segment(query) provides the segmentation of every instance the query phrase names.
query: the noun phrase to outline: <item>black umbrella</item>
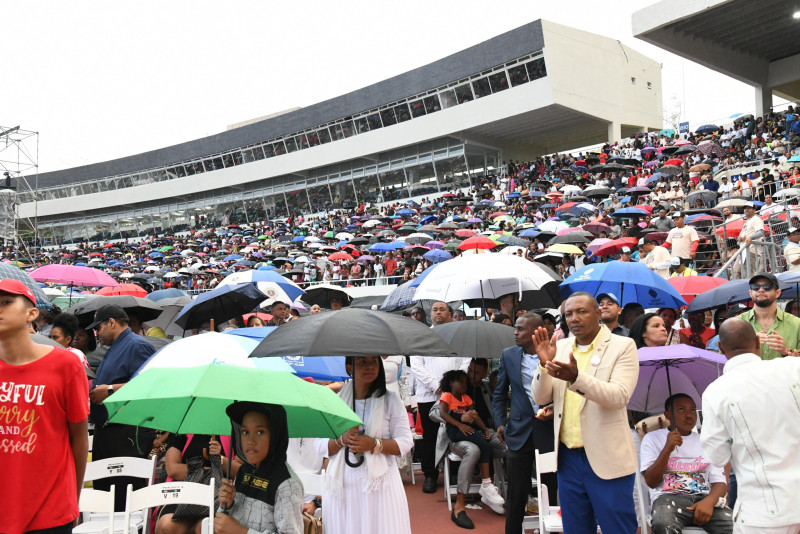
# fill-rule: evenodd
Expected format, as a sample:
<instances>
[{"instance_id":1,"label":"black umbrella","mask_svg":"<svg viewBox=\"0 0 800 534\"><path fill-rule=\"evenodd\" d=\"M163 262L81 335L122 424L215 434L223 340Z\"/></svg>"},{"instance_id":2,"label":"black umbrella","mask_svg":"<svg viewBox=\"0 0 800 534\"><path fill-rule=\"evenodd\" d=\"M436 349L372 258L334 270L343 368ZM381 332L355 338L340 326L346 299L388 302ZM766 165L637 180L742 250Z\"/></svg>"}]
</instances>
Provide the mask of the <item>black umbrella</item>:
<instances>
[{"instance_id":1,"label":"black umbrella","mask_svg":"<svg viewBox=\"0 0 800 534\"><path fill-rule=\"evenodd\" d=\"M456 351L428 327L413 319L395 315L386 312L352 308L311 315L287 323L278 328L251 353L251 357L296 356L369 356L400 355L457 356Z\"/></svg>"},{"instance_id":2,"label":"black umbrella","mask_svg":"<svg viewBox=\"0 0 800 534\"><path fill-rule=\"evenodd\" d=\"M249 312L256 308L261 302L270 298L257 288L255 284L246 283L220 287L199 296L183 309L173 322L186 329L197 328L203 323L210 320L220 323Z\"/></svg>"},{"instance_id":3,"label":"black umbrella","mask_svg":"<svg viewBox=\"0 0 800 534\"><path fill-rule=\"evenodd\" d=\"M95 313L100 306L111 305L116 305L122 307L126 313L134 315L144 322L158 318L161 314L163 310L161 305L145 298L136 297L129 295L119 295L115 296L97 296L82 302L73 305L67 309L67 312L75 315L78 320L82 328L92 323Z\"/></svg>"},{"instance_id":4,"label":"black umbrella","mask_svg":"<svg viewBox=\"0 0 800 534\"><path fill-rule=\"evenodd\" d=\"M586 197L605 197L611 195L611 190L607 188L601 187L596 188L588 189L583 192Z\"/></svg>"},{"instance_id":5,"label":"black umbrella","mask_svg":"<svg viewBox=\"0 0 800 534\"><path fill-rule=\"evenodd\" d=\"M621 164L617 163L609 163L611 164L606 164L603 170L606 171L627 171L628 169L627 167Z\"/></svg>"},{"instance_id":6,"label":"black umbrella","mask_svg":"<svg viewBox=\"0 0 800 534\"><path fill-rule=\"evenodd\" d=\"M514 329L506 325L487 321L465 320L436 326L433 330L449 343L460 357L467 358L499 358L505 348L515 345Z\"/></svg>"},{"instance_id":7,"label":"black umbrella","mask_svg":"<svg viewBox=\"0 0 800 534\"><path fill-rule=\"evenodd\" d=\"M331 300L336 297L341 303L343 307L349 306L352 301L352 297L344 290L341 287L327 284L318 284L306 290L305 294L300 298L306 303L312 306L316 304L323 308L331 309Z\"/></svg>"}]
</instances>

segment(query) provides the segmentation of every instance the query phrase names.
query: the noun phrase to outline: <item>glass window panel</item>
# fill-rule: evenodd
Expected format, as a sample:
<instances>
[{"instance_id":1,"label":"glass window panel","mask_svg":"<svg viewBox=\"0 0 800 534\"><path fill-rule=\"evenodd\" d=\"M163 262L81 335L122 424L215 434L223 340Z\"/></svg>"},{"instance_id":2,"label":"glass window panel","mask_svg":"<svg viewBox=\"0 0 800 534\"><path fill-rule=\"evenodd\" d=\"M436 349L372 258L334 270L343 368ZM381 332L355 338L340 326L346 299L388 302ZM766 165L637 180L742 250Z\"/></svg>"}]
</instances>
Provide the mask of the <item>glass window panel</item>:
<instances>
[{"instance_id":1,"label":"glass window panel","mask_svg":"<svg viewBox=\"0 0 800 534\"><path fill-rule=\"evenodd\" d=\"M372 174L354 180L354 182L359 202L370 202L375 203L384 201L381 194L381 188L376 174Z\"/></svg>"},{"instance_id":2,"label":"glass window panel","mask_svg":"<svg viewBox=\"0 0 800 534\"><path fill-rule=\"evenodd\" d=\"M473 81L472 85L476 98L480 98L491 94L491 89L489 81L487 78L480 78Z\"/></svg>"},{"instance_id":3,"label":"glass window panel","mask_svg":"<svg viewBox=\"0 0 800 534\"><path fill-rule=\"evenodd\" d=\"M249 163L254 161L255 160L252 149L244 149L242 152L244 161L245 163Z\"/></svg>"},{"instance_id":4,"label":"glass window panel","mask_svg":"<svg viewBox=\"0 0 800 534\"><path fill-rule=\"evenodd\" d=\"M216 170L223 169L225 166L222 157L216 157L212 159L213 169ZM157 181L161 181L160 179Z\"/></svg>"},{"instance_id":5,"label":"glass window panel","mask_svg":"<svg viewBox=\"0 0 800 534\"><path fill-rule=\"evenodd\" d=\"M428 114L436 112L440 110L441 108L439 100L438 95L431 95L423 99L426 111Z\"/></svg>"},{"instance_id":6,"label":"glass window panel","mask_svg":"<svg viewBox=\"0 0 800 534\"><path fill-rule=\"evenodd\" d=\"M397 119L393 108L383 109L380 113L382 121L384 126L388 126L393 125L397 123Z\"/></svg>"},{"instance_id":7,"label":"glass window panel","mask_svg":"<svg viewBox=\"0 0 800 534\"><path fill-rule=\"evenodd\" d=\"M450 89L444 91L439 94L441 104L443 109L446 109L454 106L458 104L458 102L455 91Z\"/></svg>"},{"instance_id":8,"label":"glass window panel","mask_svg":"<svg viewBox=\"0 0 800 534\"><path fill-rule=\"evenodd\" d=\"M295 137L295 140L299 149L305 149L309 148L309 145L308 140L306 135L300 135Z\"/></svg>"},{"instance_id":9,"label":"glass window panel","mask_svg":"<svg viewBox=\"0 0 800 534\"><path fill-rule=\"evenodd\" d=\"M255 160L260 160L265 158L264 153L263 147L259 145L252 148L251 152Z\"/></svg>"},{"instance_id":10,"label":"glass window panel","mask_svg":"<svg viewBox=\"0 0 800 534\"><path fill-rule=\"evenodd\" d=\"M409 185L409 192L410 196L425 195L437 193L438 189L434 168L432 163L426 163L424 164L412 166L405 169Z\"/></svg>"},{"instance_id":11,"label":"glass window panel","mask_svg":"<svg viewBox=\"0 0 800 534\"><path fill-rule=\"evenodd\" d=\"M234 165L234 160L232 154L227 154L223 156L223 165L225 168L230 167Z\"/></svg>"},{"instance_id":12,"label":"glass window panel","mask_svg":"<svg viewBox=\"0 0 800 534\"><path fill-rule=\"evenodd\" d=\"M470 185L469 176L467 172L465 161L463 156L459 156L435 161L434 162L438 176L440 186L442 191L449 190L460 187L465 187Z\"/></svg>"},{"instance_id":13,"label":"glass window panel","mask_svg":"<svg viewBox=\"0 0 800 534\"><path fill-rule=\"evenodd\" d=\"M333 200L333 206L347 208L356 206L357 202L353 186L352 181L348 180L343 180L338 182L330 184L330 187Z\"/></svg>"},{"instance_id":14,"label":"glass window panel","mask_svg":"<svg viewBox=\"0 0 800 534\"><path fill-rule=\"evenodd\" d=\"M288 212L285 199L282 193L278 193L265 197L265 207L268 219L284 217L288 217Z\"/></svg>"},{"instance_id":15,"label":"glass window panel","mask_svg":"<svg viewBox=\"0 0 800 534\"><path fill-rule=\"evenodd\" d=\"M342 133L344 138L349 138L355 134L355 129L352 120L347 120L341 124Z\"/></svg>"},{"instance_id":16,"label":"glass window panel","mask_svg":"<svg viewBox=\"0 0 800 534\"><path fill-rule=\"evenodd\" d=\"M482 177L486 175L485 163L485 159L483 154L467 154L467 163L470 175L474 179Z\"/></svg>"},{"instance_id":17,"label":"glass window panel","mask_svg":"<svg viewBox=\"0 0 800 534\"><path fill-rule=\"evenodd\" d=\"M284 141L287 152L290 153L294 152L298 150L295 139L292 137L288 137L284 139Z\"/></svg>"},{"instance_id":18,"label":"glass window panel","mask_svg":"<svg viewBox=\"0 0 800 534\"><path fill-rule=\"evenodd\" d=\"M369 125L370 130L374 130L378 129L382 127L381 119L379 113L376 112L371 114L366 117Z\"/></svg>"},{"instance_id":19,"label":"glass window panel","mask_svg":"<svg viewBox=\"0 0 800 534\"><path fill-rule=\"evenodd\" d=\"M265 157L268 158L274 157L276 154L276 145L274 144L267 144L269 145L264 145L263 149Z\"/></svg>"},{"instance_id":20,"label":"glass window panel","mask_svg":"<svg viewBox=\"0 0 800 534\"><path fill-rule=\"evenodd\" d=\"M273 144L274 154L276 156L282 155L287 153L286 145L285 144L283 140L282 140Z\"/></svg>"},{"instance_id":21,"label":"glass window panel","mask_svg":"<svg viewBox=\"0 0 800 534\"><path fill-rule=\"evenodd\" d=\"M380 173L380 180L382 187L384 201L390 201L405 198L408 196L407 184L405 174L402 168L401 169Z\"/></svg>"},{"instance_id":22,"label":"glass window panel","mask_svg":"<svg viewBox=\"0 0 800 534\"><path fill-rule=\"evenodd\" d=\"M331 142L331 137L329 132L328 129L324 128L320 129L317 133L319 141L321 144L325 144Z\"/></svg>"},{"instance_id":23,"label":"glass window panel","mask_svg":"<svg viewBox=\"0 0 800 534\"><path fill-rule=\"evenodd\" d=\"M407 102L399 105L394 108L395 115L398 123L404 122L409 120L412 118L409 109Z\"/></svg>"},{"instance_id":24,"label":"glass window panel","mask_svg":"<svg viewBox=\"0 0 800 534\"><path fill-rule=\"evenodd\" d=\"M536 80L547 76L546 67L544 60L544 58L538 58L526 64L528 75L530 81Z\"/></svg>"},{"instance_id":25,"label":"glass window panel","mask_svg":"<svg viewBox=\"0 0 800 534\"><path fill-rule=\"evenodd\" d=\"M410 106L412 117L416 118L425 115L425 108L424 104L422 100L418 100L410 103Z\"/></svg>"},{"instance_id":26,"label":"glass window panel","mask_svg":"<svg viewBox=\"0 0 800 534\"><path fill-rule=\"evenodd\" d=\"M311 147L318 146L320 143L319 135L318 135L317 131L311 131L306 134L306 135L308 141L308 145Z\"/></svg>"},{"instance_id":27,"label":"glass window panel","mask_svg":"<svg viewBox=\"0 0 800 534\"><path fill-rule=\"evenodd\" d=\"M307 196L304 183L303 183L301 188L286 192L285 195L287 200L290 213L295 214L299 212L302 213L309 213L309 205L308 196Z\"/></svg>"},{"instance_id":28,"label":"glass window panel","mask_svg":"<svg viewBox=\"0 0 800 534\"><path fill-rule=\"evenodd\" d=\"M337 124L335 124L331 126L330 125L329 129L333 140L339 140L344 139L344 134L343 136L341 125Z\"/></svg>"},{"instance_id":29,"label":"glass window panel","mask_svg":"<svg viewBox=\"0 0 800 534\"><path fill-rule=\"evenodd\" d=\"M329 189L327 184L318 184L308 187L308 194L310 198L311 208L311 212L318 212L326 210L331 203L331 198Z\"/></svg>"},{"instance_id":30,"label":"glass window panel","mask_svg":"<svg viewBox=\"0 0 800 534\"><path fill-rule=\"evenodd\" d=\"M489 80L491 88L493 93L496 93L505 90L509 88L508 79L507 79L505 71L501 71L493 74L489 76Z\"/></svg>"},{"instance_id":31,"label":"glass window panel","mask_svg":"<svg viewBox=\"0 0 800 534\"><path fill-rule=\"evenodd\" d=\"M368 120L366 117L362 117L355 120L356 127L359 134L368 132L370 129L370 125Z\"/></svg>"},{"instance_id":32,"label":"glass window panel","mask_svg":"<svg viewBox=\"0 0 800 534\"><path fill-rule=\"evenodd\" d=\"M243 162L243 156L241 151L237 151L230 155L231 156L233 160L233 164L236 165L241 165Z\"/></svg>"},{"instance_id":33,"label":"glass window panel","mask_svg":"<svg viewBox=\"0 0 800 534\"><path fill-rule=\"evenodd\" d=\"M465 84L455 88L455 93L459 104L471 101L474 99L472 90L470 84Z\"/></svg>"},{"instance_id":34,"label":"glass window panel","mask_svg":"<svg viewBox=\"0 0 800 534\"><path fill-rule=\"evenodd\" d=\"M514 87L528 82L529 80L527 72L525 65L518 65L508 69L510 80L511 86Z\"/></svg>"}]
</instances>

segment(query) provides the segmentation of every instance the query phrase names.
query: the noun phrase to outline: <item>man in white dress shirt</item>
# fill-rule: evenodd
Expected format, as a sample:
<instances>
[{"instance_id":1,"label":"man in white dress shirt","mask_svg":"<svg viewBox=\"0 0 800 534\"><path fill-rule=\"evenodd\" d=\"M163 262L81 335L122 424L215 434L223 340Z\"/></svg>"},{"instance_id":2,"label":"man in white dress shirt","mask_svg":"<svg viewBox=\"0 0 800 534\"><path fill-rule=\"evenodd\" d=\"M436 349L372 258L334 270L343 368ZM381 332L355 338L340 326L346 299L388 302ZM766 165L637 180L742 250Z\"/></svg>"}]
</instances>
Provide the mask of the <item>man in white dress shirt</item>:
<instances>
[{"instance_id":1,"label":"man in white dress shirt","mask_svg":"<svg viewBox=\"0 0 800 534\"><path fill-rule=\"evenodd\" d=\"M718 467L730 462L737 478L738 497L733 510L734 533L750 534L800 533L800 397L800 357L786 357L762 362L757 336L751 325L739 318L725 320L719 329L719 348L728 360L724 367L723 375L711 384L703 394L702 407L704 417L701 441L707 458Z\"/></svg>"}]
</instances>

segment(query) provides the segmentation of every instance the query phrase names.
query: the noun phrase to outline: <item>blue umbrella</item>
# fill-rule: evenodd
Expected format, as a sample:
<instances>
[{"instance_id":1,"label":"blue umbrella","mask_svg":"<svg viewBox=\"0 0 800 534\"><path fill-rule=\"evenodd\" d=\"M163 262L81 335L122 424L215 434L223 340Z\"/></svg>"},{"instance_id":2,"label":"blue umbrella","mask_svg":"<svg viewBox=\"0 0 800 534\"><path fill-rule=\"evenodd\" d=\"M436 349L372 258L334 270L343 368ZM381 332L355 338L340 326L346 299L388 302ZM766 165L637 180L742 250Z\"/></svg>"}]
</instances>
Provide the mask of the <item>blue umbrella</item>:
<instances>
[{"instance_id":1,"label":"blue umbrella","mask_svg":"<svg viewBox=\"0 0 800 534\"><path fill-rule=\"evenodd\" d=\"M159 252L153 252L149 254L150 259L151 258L164 258L164 254L163 254Z\"/></svg>"},{"instance_id":2,"label":"blue umbrella","mask_svg":"<svg viewBox=\"0 0 800 534\"><path fill-rule=\"evenodd\" d=\"M695 130L695 133L703 135L713 133L721 129L720 127L712 124L706 124L708 125L703 125L699 127Z\"/></svg>"},{"instance_id":3,"label":"blue umbrella","mask_svg":"<svg viewBox=\"0 0 800 534\"><path fill-rule=\"evenodd\" d=\"M788 159L789 162L800 162L800 154L796 155L795 155Z\"/></svg>"},{"instance_id":4,"label":"blue umbrella","mask_svg":"<svg viewBox=\"0 0 800 534\"><path fill-rule=\"evenodd\" d=\"M388 244L392 247L392 250L399 250L404 248L409 245L403 241L394 241Z\"/></svg>"},{"instance_id":5,"label":"blue umbrella","mask_svg":"<svg viewBox=\"0 0 800 534\"><path fill-rule=\"evenodd\" d=\"M271 271L276 269L277 268L273 265L263 265L257 269L260 271Z\"/></svg>"},{"instance_id":6,"label":"blue umbrella","mask_svg":"<svg viewBox=\"0 0 800 534\"><path fill-rule=\"evenodd\" d=\"M370 246L368 250L372 252L388 252L396 250L395 247L388 243L380 242L374 244Z\"/></svg>"},{"instance_id":7,"label":"blue umbrella","mask_svg":"<svg viewBox=\"0 0 800 534\"><path fill-rule=\"evenodd\" d=\"M186 293L176 288L170 288L168 289L158 290L150 293L144 297L150 300L156 302L163 299L168 298L189 297Z\"/></svg>"},{"instance_id":8,"label":"blue umbrella","mask_svg":"<svg viewBox=\"0 0 800 534\"><path fill-rule=\"evenodd\" d=\"M434 263L445 261L452 259L452 255L448 252L443 250L435 249L427 252L423 255L423 258Z\"/></svg>"},{"instance_id":9,"label":"blue umbrella","mask_svg":"<svg viewBox=\"0 0 800 534\"><path fill-rule=\"evenodd\" d=\"M543 192L534 190L535 191L530 191L529 194L530 197L543 197L547 196Z\"/></svg>"},{"instance_id":10,"label":"blue umbrella","mask_svg":"<svg viewBox=\"0 0 800 534\"><path fill-rule=\"evenodd\" d=\"M281 359L291 367L293 371L297 376L304 377L309 377L315 380L330 381L343 381L350 378L346 371L344 357L326 356L316 356L312 357L296 356L285 356ZM264 358L253 358L257 369L270 360L276 360L277 358L266 357Z\"/></svg>"},{"instance_id":11,"label":"blue umbrella","mask_svg":"<svg viewBox=\"0 0 800 534\"><path fill-rule=\"evenodd\" d=\"M243 257L243 256L236 254L232 254L227 256L222 260L225 261L236 261L244 258Z\"/></svg>"},{"instance_id":12,"label":"blue umbrella","mask_svg":"<svg viewBox=\"0 0 800 534\"><path fill-rule=\"evenodd\" d=\"M406 217L408 217L416 215L417 211L412 209L406 208L399 210L396 213L401 216Z\"/></svg>"},{"instance_id":13,"label":"blue umbrella","mask_svg":"<svg viewBox=\"0 0 800 534\"><path fill-rule=\"evenodd\" d=\"M566 297L575 292L585 291L595 296L604 293L612 293L618 297L622 306L632 302L639 303L645 308L658 308L663 307L678 308L686 306L686 302L675 289L666 280L643 264L635 262L626 262L614 261L608 263L594 264L583 267L561 283L559 289L561 296Z\"/></svg>"},{"instance_id":14,"label":"blue umbrella","mask_svg":"<svg viewBox=\"0 0 800 534\"><path fill-rule=\"evenodd\" d=\"M430 215L421 219L420 222L422 225L432 222L437 221L437 217L432 215Z\"/></svg>"},{"instance_id":15,"label":"blue umbrella","mask_svg":"<svg viewBox=\"0 0 800 534\"><path fill-rule=\"evenodd\" d=\"M272 327L266 326L264 327L251 327L234 329L223 332L225 334L245 337L260 342L279 327Z\"/></svg>"},{"instance_id":16,"label":"blue umbrella","mask_svg":"<svg viewBox=\"0 0 800 534\"><path fill-rule=\"evenodd\" d=\"M514 192L507 195L506 198L518 198L521 196L520 193L516 192Z\"/></svg>"},{"instance_id":17,"label":"blue umbrella","mask_svg":"<svg viewBox=\"0 0 800 534\"><path fill-rule=\"evenodd\" d=\"M646 211L638 208L622 208L624 209L617 210L611 215L614 217L630 217L647 216L651 214Z\"/></svg>"},{"instance_id":18,"label":"blue umbrella","mask_svg":"<svg viewBox=\"0 0 800 534\"><path fill-rule=\"evenodd\" d=\"M306 236L297 236L291 239L292 242L302 242L305 240Z\"/></svg>"},{"instance_id":19,"label":"blue umbrella","mask_svg":"<svg viewBox=\"0 0 800 534\"><path fill-rule=\"evenodd\" d=\"M529 228L519 233L519 237L530 238L537 237L541 232L540 230L533 228Z\"/></svg>"},{"instance_id":20,"label":"blue umbrella","mask_svg":"<svg viewBox=\"0 0 800 534\"><path fill-rule=\"evenodd\" d=\"M432 265L423 271L418 277L395 288L385 299L381 306L381 309L392 309L408 305L416 301L414 298L419 284L427 277L429 273L443 262L439 262Z\"/></svg>"},{"instance_id":21,"label":"blue umbrella","mask_svg":"<svg viewBox=\"0 0 800 534\"><path fill-rule=\"evenodd\" d=\"M550 203L547 203L540 206L541 209L549 209L557 207L558 205Z\"/></svg>"}]
</instances>

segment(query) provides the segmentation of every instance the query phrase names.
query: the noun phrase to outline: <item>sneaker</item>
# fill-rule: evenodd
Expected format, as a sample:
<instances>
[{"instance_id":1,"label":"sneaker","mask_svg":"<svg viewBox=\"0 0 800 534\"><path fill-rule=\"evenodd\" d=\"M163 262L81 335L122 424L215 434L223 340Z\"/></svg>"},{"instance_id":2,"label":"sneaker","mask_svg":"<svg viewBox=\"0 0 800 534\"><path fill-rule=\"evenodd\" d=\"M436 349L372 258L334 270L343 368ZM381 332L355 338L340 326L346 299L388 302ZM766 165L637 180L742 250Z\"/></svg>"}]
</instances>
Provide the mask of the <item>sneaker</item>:
<instances>
[{"instance_id":1,"label":"sneaker","mask_svg":"<svg viewBox=\"0 0 800 534\"><path fill-rule=\"evenodd\" d=\"M495 485L491 484L487 486L481 485L479 492L481 498L481 502L489 507L498 514L504 514L504 500L500 495Z\"/></svg>"}]
</instances>

